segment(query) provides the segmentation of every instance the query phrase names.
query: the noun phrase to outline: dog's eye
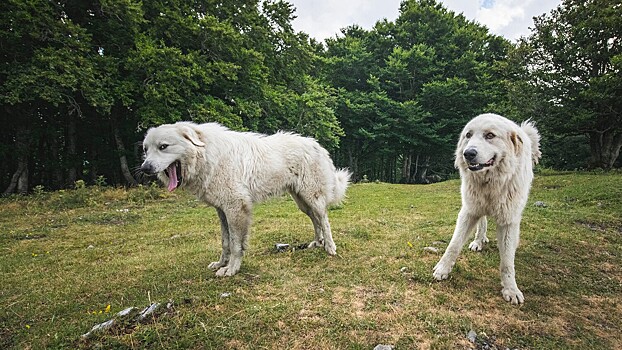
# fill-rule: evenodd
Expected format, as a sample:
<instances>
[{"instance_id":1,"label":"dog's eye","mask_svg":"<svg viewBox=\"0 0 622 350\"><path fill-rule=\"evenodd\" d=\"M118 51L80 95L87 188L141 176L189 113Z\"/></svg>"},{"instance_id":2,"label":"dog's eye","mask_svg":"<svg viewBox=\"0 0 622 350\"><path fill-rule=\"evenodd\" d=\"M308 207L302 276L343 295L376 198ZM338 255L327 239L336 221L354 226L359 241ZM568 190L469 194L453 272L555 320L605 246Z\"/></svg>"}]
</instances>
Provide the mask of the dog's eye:
<instances>
[{"instance_id":1,"label":"dog's eye","mask_svg":"<svg viewBox=\"0 0 622 350\"><path fill-rule=\"evenodd\" d=\"M163 144L159 146L159 150L165 150L168 146L167 144Z\"/></svg>"},{"instance_id":2,"label":"dog's eye","mask_svg":"<svg viewBox=\"0 0 622 350\"><path fill-rule=\"evenodd\" d=\"M467 132L466 137L467 138L471 138L472 137L472 133L471 132Z\"/></svg>"},{"instance_id":3,"label":"dog's eye","mask_svg":"<svg viewBox=\"0 0 622 350\"><path fill-rule=\"evenodd\" d=\"M489 139L488 140L495 138L496 135L491 132L485 134L485 139Z\"/></svg>"}]
</instances>

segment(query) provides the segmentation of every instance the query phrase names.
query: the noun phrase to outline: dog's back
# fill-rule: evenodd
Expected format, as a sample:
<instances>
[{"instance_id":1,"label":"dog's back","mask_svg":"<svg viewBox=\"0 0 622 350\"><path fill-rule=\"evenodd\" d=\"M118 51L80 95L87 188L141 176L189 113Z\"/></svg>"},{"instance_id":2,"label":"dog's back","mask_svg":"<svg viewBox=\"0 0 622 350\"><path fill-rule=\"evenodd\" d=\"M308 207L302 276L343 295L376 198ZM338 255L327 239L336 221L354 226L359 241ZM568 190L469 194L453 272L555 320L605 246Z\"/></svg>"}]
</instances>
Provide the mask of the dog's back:
<instances>
[{"instance_id":1,"label":"dog's back","mask_svg":"<svg viewBox=\"0 0 622 350\"><path fill-rule=\"evenodd\" d=\"M229 186L245 186L253 202L261 201L269 197L289 191L298 192L315 192L327 204L336 204L344 198L350 177L350 172L342 169L336 169L327 150L322 147L315 139L288 132L280 132L270 135L251 132L240 132L231 130L216 123L208 123L195 126L201 131L206 144L207 160L217 174L213 175L230 182Z\"/></svg>"}]
</instances>

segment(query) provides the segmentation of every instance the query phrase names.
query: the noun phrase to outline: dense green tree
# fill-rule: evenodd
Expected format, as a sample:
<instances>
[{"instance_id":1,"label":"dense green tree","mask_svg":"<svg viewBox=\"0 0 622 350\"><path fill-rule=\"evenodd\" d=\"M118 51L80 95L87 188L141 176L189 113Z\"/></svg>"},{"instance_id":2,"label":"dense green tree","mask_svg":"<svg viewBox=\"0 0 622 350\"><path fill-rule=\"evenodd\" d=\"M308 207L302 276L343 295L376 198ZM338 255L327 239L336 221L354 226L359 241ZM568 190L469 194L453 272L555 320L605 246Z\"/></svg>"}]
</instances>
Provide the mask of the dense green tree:
<instances>
[{"instance_id":1,"label":"dense green tree","mask_svg":"<svg viewBox=\"0 0 622 350\"><path fill-rule=\"evenodd\" d=\"M346 134L341 151L343 157L354 171L355 179L365 175L372 176L386 181L427 182L429 173L448 173L452 171L452 155L456 136L466 121L500 102L505 96L502 89L502 73L496 66L505 58L510 45L506 40L488 33L487 29L447 10L434 0L409 0L402 3L399 16L395 22L381 21L369 32L355 26L342 29L342 36L327 40L326 61L324 77L329 84L339 88L337 115ZM380 173L370 169L383 169Z\"/></svg>"},{"instance_id":2,"label":"dense green tree","mask_svg":"<svg viewBox=\"0 0 622 350\"><path fill-rule=\"evenodd\" d=\"M516 58L515 65L524 69L516 69L514 87L533 97L531 102L522 99L513 101L518 104L517 110L528 105L529 116L537 119L542 131L562 142L570 136L575 142L578 136L585 135L588 140L591 156L588 166L609 169L613 167L622 147L622 35L622 8L619 1L609 0L564 0L562 4L550 13L535 18L535 25L531 34L520 42L514 54Z\"/></svg>"},{"instance_id":3,"label":"dense green tree","mask_svg":"<svg viewBox=\"0 0 622 350\"><path fill-rule=\"evenodd\" d=\"M0 33L0 42L2 65L0 73L2 104L5 111L6 125L13 125L6 132L13 136L18 153L5 155L9 159L13 158L17 165L6 192L16 191L23 193L29 188L29 178L40 175L28 171L38 163L53 169L59 166L66 172L65 176L72 182L77 178L80 161L77 146L77 123L88 111L87 106L104 110L111 108L112 100L98 69L101 60L91 48L91 34L68 15L66 3L31 0L2 2L0 9L0 22L2 26ZM34 148L42 144L54 149L64 148L64 152L49 159L36 159ZM54 131L64 129L64 133L60 134Z\"/></svg>"},{"instance_id":4,"label":"dense green tree","mask_svg":"<svg viewBox=\"0 0 622 350\"><path fill-rule=\"evenodd\" d=\"M491 34L484 27L450 11L435 0L406 0L400 4L400 15L395 21L381 20L369 31L355 25L343 28L341 34L320 43L293 29L294 7L280 0L160 0L144 2L130 0L82 1L8 0L0 2L0 120L0 184L6 193L24 193L37 184L51 189L72 186L77 179L131 185L137 183L131 169L140 163L140 142L147 127L184 120L200 122L216 121L235 129L268 132L287 130L315 137L334 154L337 164L351 167L355 180L367 178L395 182L424 182L453 173L452 158L456 137L465 122L480 112L499 112L515 120L536 119L544 136L545 165L577 167L584 153L591 153L591 167L615 167L622 144L621 21L620 4L611 0L565 0L559 8L536 19L533 33L513 47L507 40Z\"/></svg>"},{"instance_id":5,"label":"dense green tree","mask_svg":"<svg viewBox=\"0 0 622 350\"><path fill-rule=\"evenodd\" d=\"M328 148L337 147L342 131L334 114L335 90L310 75L317 67L317 46L311 44L306 34L295 32L291 25L294 9L290 4L280 1L159 0L146 2L115 0L85 2L81 1L8 0L0 3L0 102L3 113L0 120L9 126L0 131L0 182L7 192L25 192L34 185L56 188L70 186L79 178L92 182L102 175L111 183L135 184L131 168L140 163L140 140L147 127L181 120L216 121L233 128L272 132L282 128L315 137Z\"/></svg>"}]
</instances>

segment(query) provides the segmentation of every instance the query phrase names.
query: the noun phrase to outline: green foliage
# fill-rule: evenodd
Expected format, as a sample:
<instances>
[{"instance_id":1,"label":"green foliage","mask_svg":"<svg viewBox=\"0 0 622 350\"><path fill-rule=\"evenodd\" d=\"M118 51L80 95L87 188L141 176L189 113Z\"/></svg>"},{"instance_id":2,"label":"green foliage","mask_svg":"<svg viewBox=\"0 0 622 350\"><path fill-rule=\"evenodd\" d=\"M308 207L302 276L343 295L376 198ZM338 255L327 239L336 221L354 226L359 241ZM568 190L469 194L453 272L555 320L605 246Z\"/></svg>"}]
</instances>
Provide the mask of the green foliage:
<instances>
[{"instance_id":1,"label":"green foliage","mask_svg":"<svg viewBox=\"0 0 622 350\"><path fill-rule=\"evenodd\" d=\"M161 187L155 182L150 182L147 186L139 184L135 190L129 192L128 196L128 200L133 203L141 204L145 204L147 201L159 199L163 197Z\"/></svg>"},{"instance_id":2,"label":"green foliage","mask_svg":"<svg viewBox=\"0 0 622 350\"><path fill-rule=\"evenodd\" d=\"M3 111L0 121L9 126L0 132L0 185L8 184L18 163L28 162L30 187L41 185L51 189L65 187L80 178L89 183L97 183L97 176L103 175L111 185L121 183L121 168L117 164L130 168L140 161L140 148L129 146L139 144L146 127L183 120L201 122L216 121L234 129L272 132L281 129L316 137L327 148L335 149L344 134L334 113L335 94L333 89L311 76L318 61L307 35L294 32L291 23L294 9L291 4L278 1L211 2L207 1L128 2L123 0L86 2L71 0L52 2L37 0L8 0L0 4L0 101ZM9 152L10 145L15 138L34 142L22 142L21 152ZM123 173L126 183L133 183L130 172L127 168Z\"/></svg>"},{"instance_id":3,"label":"green foliage","mask_svg":"<svg viewBox=\"0 0 622 350\"><path fill-rule=\"evenodd\" d=\"M399 16L394 23L386 21L378 22L373 30L367 31L355 26L343 29L343 36L327 40L324 77L329 84L338 88L337 114L346 135L338 155L340 161L349 165L358 180L365 174L384 181L427 182L429 171L448 177L452 170L452 155L456 137L465 122L502 100L504 96L500 91L502 76L495 67L505 57L510 44L503 39L489 34L487 29L447 10L435 1L411 1L402 2Z\"/></svg>"},{"instance_id":4,"label":"green foliage","mask_svg":"<svg viewBox=\"0 0 622 350\"><path fill-rule=\"evenodd\" d=\"M83 180L78 180L74 185L75 189L62 190L58 192L58 195L53 197L54 199L52 204L51 202L52 207L63 210L94 206L96 205L100 198L98 192L87 187Z\"/></svg>"},{"instance_id":5,"label":"green foliage","mask_svg":"<svg viewBox=\"0 0 622 350\"><path fill-rule=\"evenodd\" d=\"M534 118L545 131L552 134L569 136L584 135L588 137L591 156L588 166L609 169L614 166L622 145L622 81L621 70L622 44L619 39L622 35L622 18L618 1L606 0L593 0L587 1L565 0L558 8L535 19L535 27L531 35L518 44L514 54L516 67L523 67L514 71L514 88L525 92L531 102L523 104L521 100L515 101L520 112L522 105L529 106L521 114Z\"/></svg>"},{"instance_id":6,"label":"green foliage","mask_svg":"<svg viewBox=\"0 0 622 350\"><path fill-rule=\"evenodd\" d=\"M353 24L341 30L343 34L319 43L293 30L294 6L283 1L145 1L9 0L0 2L0 123L0 187L24 192L39 185L51 190L71 187L78 179L96 185L102 175L108 184L136 185L131 169L141 162L140 141L148 127L183 120L221 123L233 129L272 133L282 129L317 138L333 154L338 167L349 166L358 181L363 175L386 182L427 182L454 177L452 151L456 136L466 121L481 112L497 112L516 120L537 119L543 136L544 164L555 167L583 168L584 149L589 146L591 167L615 168L622 143L620 95L622 60L619 7L614 0L566 1L557 9L537 19L533 34L513 47L507 40L489 33L488 29L448 10L437 0L408 0L401 3L399 16L395 21L381 20L370 31ZM569 140L585 143L575 155Z\"/></svg>"}]
</instances>

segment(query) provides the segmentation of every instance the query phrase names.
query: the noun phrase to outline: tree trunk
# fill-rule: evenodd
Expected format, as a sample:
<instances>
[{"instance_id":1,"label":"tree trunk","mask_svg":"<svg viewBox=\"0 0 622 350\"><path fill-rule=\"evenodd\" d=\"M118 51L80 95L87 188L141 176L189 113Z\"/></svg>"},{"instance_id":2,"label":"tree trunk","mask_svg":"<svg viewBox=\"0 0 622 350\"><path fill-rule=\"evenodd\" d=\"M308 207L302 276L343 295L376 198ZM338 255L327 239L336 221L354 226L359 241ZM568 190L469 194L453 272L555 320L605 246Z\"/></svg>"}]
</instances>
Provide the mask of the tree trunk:
<instances>
[{"instance_id":1,"label":"tree trunk","mask_svg":"<svg viewBox=\"0 0 622 350\"><path fill-rule=\"evenodd\" d=\"M414 182L416 182L416 179L417 174L419 170L419 153L417 153L415 161L415 168L413 173L412 174L413 179L415 180Z\"/></svg>"},{"instance_id":2,"label":"tree trunk","mask_svg":"<svg viewBox=\"0 0 622 350\"><path fill-rule=\"evenodd\" d=\"M402 175L402 181L407 184L411 182L411 175L412 159L413 155L411 150L411 152L408 152L408 154L404 156L403 160Z\"/></svg>"},{"instance_id":3,"label":"tree trunk","mask_svg":"<svg viewBox=\"0 0 622 350\"><path fill-rule=\"evenodd\" d=\"M27 129L18 129L16 136L17 169L12 177L8 187L4 191L5 195L16 192L20 194L27 194L29 185L28 181L29 179L28 163L30 143L29 133Z\"/></svg>"},{"instance_id":4,"label":"tree trunk","mask_svg":"<svg viewBox=\"0 0 622 350\"><path fill-rule=\"evenodd\" d=\"M63 188L64 184L64 174L62 170L62 163L67 162L66 158L61 164L56 164L52 169L52 188L58 189L59 188ZM53 137L56 135L52 134L49 141L50 148L50 152L51 156L58 160L61 154L59 142L58 137Z\"/></svg>"},{"instance_id":5,"label":"tree trunk","mask_svg":"<svg viewBox=\"0 0 622 350\"><path fill-rule=\"evenodd\" d=\"M132 175L127 162L126 151L119 129L113 120L113 132L117 149L119 155L119 159L122 173L127 184L131 186L136 186L137 182Z\"/></svg>"},{"instance_id":6,"label":"tree trunk","mask_svg":"<svg viewBox=\"0 0 622 350\"><path fill-rule=\"evenodd\" d=\"M68 183L69 187L73 187L77 179L77 163L76 165L77 157L77 119L75 114L79 110L76 106L74 109L70 110L68 114L67 137L68 174Z\"/></svg>"},{"instance_id":7,"label":"tree trunk","mask_svg":"<svg viewBox=\"0 0 622 350\"><path fill-rule=\"evenodd\" d=\"M613 166L619 156L622 145L622 133L611 130L604 131L594 131L589 133L591 156L589 168L601 168L605 170L610 170Z\"/></svg>"},{"instance_id":8,"label":"tree trunk","mask_svg":"<svg viewBox=\"0 0 622 350\"><path fill-rule=\"evenodd\" d=\"M358 181L360 179L360 175L358 169L358 159L354 154L352 147L348 147L348 158L349 168L353 175L353 179L354 181Z\"/></svg>"},{"instance_id":9,"label":"tree trunk","mask_svg":"<svg viewBox=\"0 0 622 350\"><path fill-rule=\"evenodd\" d=\"M425 159L424 163L422 166L420 173L418 176L417 183L423 183L421 184L429 183L429 182L426 177L427 177L427 172L429 168L429 166L430 156L426 156Z\"/></svg>"}]
</instances>

